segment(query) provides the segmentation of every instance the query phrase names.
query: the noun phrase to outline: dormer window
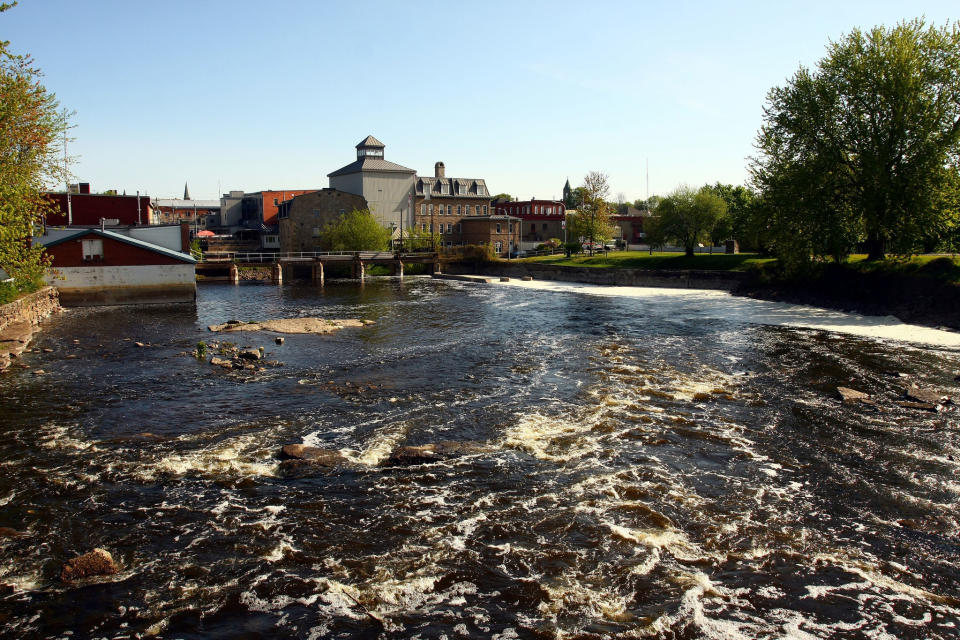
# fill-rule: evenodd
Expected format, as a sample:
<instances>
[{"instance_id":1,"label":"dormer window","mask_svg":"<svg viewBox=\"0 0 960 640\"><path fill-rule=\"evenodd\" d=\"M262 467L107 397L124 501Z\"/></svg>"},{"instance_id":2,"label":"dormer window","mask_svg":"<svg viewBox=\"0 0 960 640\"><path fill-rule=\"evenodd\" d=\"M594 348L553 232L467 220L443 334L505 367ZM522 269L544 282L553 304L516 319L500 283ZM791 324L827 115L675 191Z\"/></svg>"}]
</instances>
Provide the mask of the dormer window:
<instances>
[{"instance_id":1,"label":"dormer window","mask_svg":"<svg viewBox=\"0 0 960 640\"><path fill-rule=\"evenodd\" d=\"M449 195L450 187L449 189L449 184L445 183L444 183L442 184L441 185L441 194L444 195Z\"/></svg>"}]
</instances>

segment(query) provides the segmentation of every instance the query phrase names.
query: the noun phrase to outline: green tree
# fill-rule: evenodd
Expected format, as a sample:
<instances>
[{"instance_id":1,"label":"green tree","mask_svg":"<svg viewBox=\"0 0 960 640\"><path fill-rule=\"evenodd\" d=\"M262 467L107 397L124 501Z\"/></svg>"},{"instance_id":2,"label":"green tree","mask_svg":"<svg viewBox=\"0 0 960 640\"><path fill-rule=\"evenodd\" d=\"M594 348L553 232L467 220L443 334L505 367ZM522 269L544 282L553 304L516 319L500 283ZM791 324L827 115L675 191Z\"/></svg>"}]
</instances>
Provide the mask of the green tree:
<instances>
[{"instance_id":1,"label":"green tree","mask_svg":"<svg viewBox=\"0 0 960 640\"><path fill-rule=\"evenodd\" d=\"M658 203L657 216L652 223L649 233L652 245L660 245L669 240L675 241L684 248L687 256L693 256L697 244L703 241L708 241L715 227L726 215L726 205L722 198L713 193L710 187L706 186L696 191L685 185L676 189Z\"/></svg>"},{"instance_id":2,"label":"green tree","mask_svg":"<svg viewBox=\"0 0 960 640\"><path fill-rule=\"evenodd\" d=\"M613 229L610 220L611 208L606 199L609 191L608 176L600 172L592 171L585 176L583 186L574 190L580 199L576 214L568 215L568 220L570 235L575 238L579 237L590 242L591 246L591 253L596 244L605 242L612 237Z\"/></svg>"},{"instance_id":3,"label":"green tree","mask_svg":"<svg viewBox=\"0 0 960 640\"><path fill-rule=\"evenodd\" d=\"M353 210L340 216L336 222L330 223L323 228L320 237L320 245L324 250L335 251L351 251L372 250L378 251L388 249L391 237L391 230L382 226L368 210Z\"/></svg>"},{"instance_id":4,"label":"green tree","mask_svg":"<svg viewBox=\"0 0 960 640\"><path fill-rule=\"evenodd\" d=\"M942 207L942 193L960 156L960 23L937 28L915 19L888 29L878 26L866 32L855 30L839 41L828 43L827 54L813 71L801 67L786 85L771 90L756 144L761 154L750 163L751 178L760 191L775 251L797 264L819 257L845 258L859 242L864 241L871 259L882 259L886 252L912 253L930 233L941 235L950 231L951 217Z\"/></svg>"},{"instance_id":5,"label":"green tree","mask_svg":"<svg viewBox=\"0 0 960 640\"><path fill-rule=\"evenodd\" d=\"M512 196L508 194L504 193L501 193L494 196L493 199L500 200L508 201L512 201L514 200Z\"/></svg>"},{"instance_id":6,"label":"green tree","mask_svg":"<svg viewBox=\"0 0 960 640\"><path fill-rule=\"evenodd\" d=\"M66 180L66 167L58 150L67 129L68 114L61 110L55 96L40 83L41 74L29 56L11 53L8 40L0 43L0 263L14 279L14 284L18 291L32 290L42 284L42 278L49 263L40 247L31 246L29 240L52 205L44 195L48 187ZM0 14L17 4L0 4Z\"/></svg>"}]
</instances>

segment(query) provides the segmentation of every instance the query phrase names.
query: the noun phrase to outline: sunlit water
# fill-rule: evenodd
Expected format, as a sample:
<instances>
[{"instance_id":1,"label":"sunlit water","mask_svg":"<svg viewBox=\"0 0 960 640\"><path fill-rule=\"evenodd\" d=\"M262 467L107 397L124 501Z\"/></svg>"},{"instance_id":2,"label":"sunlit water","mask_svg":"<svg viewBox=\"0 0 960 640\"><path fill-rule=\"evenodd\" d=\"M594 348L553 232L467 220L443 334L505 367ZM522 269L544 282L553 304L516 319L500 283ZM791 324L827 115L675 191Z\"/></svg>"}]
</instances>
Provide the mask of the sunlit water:
<instances>
[{"instance_id":1,"label":"sunlit water","mask_svg":"<svg viewBox=\"0 0 960 640\"><path fill-rule=\"evenodd\" d=\"M0 524L27 535L0 539L2 552L0 625L9 637L279 638L636 638L960 638L960 411L925 412L896 405L910 383L960 397L960 354L955 334L909 328L894 322L735 298L722 293L552 285L472 284L411 278L314 286L201 286L197 307L74 310L53 318L38 338L36 351L0 380ZM376 324L330 336L288 336L281 346L268 334L230 335L240 346L262 346L285 365L256 374L228 372L182 354L202 340L224 339L205 330L212 323L297 316L358 317ZM275 452L294 441L341 450L350 462L345 468L296 479L281 476ZM445 462L404 467L386 466L393 447L447 440L469 441L476 452ZM65 560L95 547L105 547L123 566L116 576L65 586L57 577ZM865 390L877 404L841 404L836 386Z\"/></svg>"}]
</instances>

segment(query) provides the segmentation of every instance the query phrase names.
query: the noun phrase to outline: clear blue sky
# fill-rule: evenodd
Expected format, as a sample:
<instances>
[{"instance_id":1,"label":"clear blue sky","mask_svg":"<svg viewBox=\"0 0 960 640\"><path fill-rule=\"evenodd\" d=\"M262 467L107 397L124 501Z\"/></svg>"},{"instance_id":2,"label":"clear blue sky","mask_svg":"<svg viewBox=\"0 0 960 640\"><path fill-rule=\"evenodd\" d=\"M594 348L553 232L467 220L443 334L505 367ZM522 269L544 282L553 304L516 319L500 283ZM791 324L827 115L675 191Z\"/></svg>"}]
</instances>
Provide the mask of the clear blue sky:
<instances>
[{"instance_id":1,"label":"clear blue sky","mask_svg":"<svg viewBox=\"0 0 960 640\"><path fill-rule=\"evenodd\" d=\"M355 159L354 145L370 133L386 143L386 158L431 176L435 161L444 160L448 176L485 178L493 193L506 192L518 197L558 197L567 176L575 187L591 169L609 174L612 200L620 192L629 200L645 197L647 161L650 193L664 194L680 184L743 183L767 90L783 83L801 65L814 66L828 43L853 29L922 16L939 25L959 15L956 2L833 1L781 2L571 2L557 1L413 2L257 1L25 0L0 17L0 36L17 52L32 54L63 106L75 112L70 155L79 155L72 172L96 191L112 188L178 198L187 180L193 198L214 198L231 189L327 187L327 174Z\"/></svg>"}]
</instances>

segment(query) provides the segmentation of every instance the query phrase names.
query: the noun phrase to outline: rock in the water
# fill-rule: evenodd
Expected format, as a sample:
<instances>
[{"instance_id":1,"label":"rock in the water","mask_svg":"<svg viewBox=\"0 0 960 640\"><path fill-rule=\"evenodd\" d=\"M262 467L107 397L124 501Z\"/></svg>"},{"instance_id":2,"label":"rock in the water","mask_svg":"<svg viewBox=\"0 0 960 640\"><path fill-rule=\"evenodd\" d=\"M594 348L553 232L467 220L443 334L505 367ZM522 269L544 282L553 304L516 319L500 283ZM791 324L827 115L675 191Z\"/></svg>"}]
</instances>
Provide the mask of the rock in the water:
<instances>
[{"instance_id":1,"label":"rock in the water","mask_svg":"<svg viewBox=\"0 0 960 640\"><path fill-rule=\"evenodd\" d=\"M44 348L41 350L45 353L52 353L55 351L51 348Z\"/></svg>"},{"instance_id":2,"label":"rock in the water","mask_svg":"<svg viewBox=\"0 0 960 640\"><path fill-rule=\"evenodd\" d=\"M345 464L347 461L339 451L317 447L308 446L301 444L289 444L282 447L280 453L281 458L289 460L299 460L306 461L318 466L332 467Z\"/></svg>"},{"instance_id":3,"label":"rock in the water","mask_svg":"<svg viewBox=\"0 0 960 640\"><path fill-rule=\"evenodd\" d=\"M258 349L244 349L239 353L239 357L248 360L257 360L261 359L262 355L261 351Z\"/></svg>"},{"instance_id":4,"label":"rock in the water","mask_svg":"<svg viewBox=\"0 0 960 640\"><path fill-rule=\"evenodd\" d=\"M24 533L8 527L0 527L0 538L11 538L20 537L25 535Z\"/></svg>"},{"instance_id":5,"label":"rock in the water","mask_svg":"<svg viewBox=\"0 0 960 640\"><path fill-rule=\"evenodd\" d=\"M47 373L42 369L37 369L32 372L33 375L44 375Z\"/></svg>"},{"instance_id":6,"label":"rock in the water","mask_svg":"<svg viewBox=\"0 0 960 640\"><path fill-rule=\"evenodd\" d=\"M416 446L401 446L392 451L386 462L387 465L411 465L435 462L481 451L482 447L473 442L449 441Z\"/></svg>"},{"instance_id":7,"label":"rock in the water","mask_svg":"<svg viewBox=\"0 0 960 640\"><path fill-rule=\"evenodd\" d=\"M894 404L906 408L928 411L937 411L939 405L924 402L908 401L898 401Z\"/></svg>"},{"instance_id":8,"label":"rock in the water","mask_svg":"<svg viewBox=\"0 0 960 640\"><path fill-rule=\"evenodd\" d=\"M437 461L443 458L437 454L435 445L431 444L418 446L402 446L393 450L386 461L388 465L411 465L428 463Z\"/></svg>"},{"instance_id":9,"label":"rock in the water","mask_svg":"<svg viewBox=\"0 0 960 640\"><path fill-rule=\"evenodd\" d=\"M116 574L120 570L108 551L98 547L92 551L72 559L65 564L61 573L61 580L67 582L91 576L102 576Z\"/></svg>"},{"instance_id":10,"label":"rock in the water","mask_svg":"<svg viewBox=\"0 0 960 640\"><path fill-rule=\"evenodd\" d=\"M284 342L284 338L282 337L276 337L275 339L275 343L279 345L282 345Z\"/></svg>"},{"instance_id":11,"label":"rock in the water","mask_svg":"<svg viewBox=\"0 0 960 640\"><path fill-rule=\"evenodd\" d=\"M138 341L133 344L138 347L145 347L147 346L145 343Z\"/></svg>"},{"instance_id":12,"label":"rock in the water","mask_svg":"<svg viewBox=\"0 0 960 640\"><path fill-rule=\"evenodd\" d=\"M945 398L942 394L934 390L911 386L906 391L907 398L916 402L931 404L936 405L941 403Z\"/></svg>"},{"instance_id":13,"label":"rock in the water","mask_svg":"<svg viewBox=\"0 0 960 640\"><path fill-rule=\"evenodd\" d=\"M845 387L837 387L837 390L841 397L844 403L849 403L862 402L868 404L874 404L869 394Z\"/></svg>"},{"instance_id":14,"label":"rock in the water","mask_svg":"<svg viewBox=\"0 0 960 640\"><path fill-rule=\"evenodd\" d=\"M233 362L230 360L223 359L215 356L210 359L210 364L214 366L219 366L223 368L232 369L233 367Z\"/></svg>"}]
</instances>

